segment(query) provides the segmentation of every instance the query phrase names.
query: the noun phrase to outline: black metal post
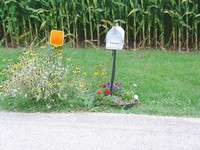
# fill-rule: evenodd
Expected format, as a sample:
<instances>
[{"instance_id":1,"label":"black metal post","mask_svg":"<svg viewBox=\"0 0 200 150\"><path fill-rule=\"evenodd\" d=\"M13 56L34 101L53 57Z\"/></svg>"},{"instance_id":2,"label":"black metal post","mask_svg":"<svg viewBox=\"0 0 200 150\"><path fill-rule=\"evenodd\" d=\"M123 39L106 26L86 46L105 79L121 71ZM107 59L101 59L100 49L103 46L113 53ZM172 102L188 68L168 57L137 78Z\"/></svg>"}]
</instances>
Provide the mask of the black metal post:
<instances>
[{"instance_id":1,"label":"black metal post","mask_svg":"<svg viewBox=\"0 0 200 150\"><path fill-rule=\"evenodd\" d=\"M111 81L111 85L110 90L112 96L113 86L114 81L116 66L116 50L114 50L112 51L113 61L112 72Z\"/></svg>"}]
</instances>

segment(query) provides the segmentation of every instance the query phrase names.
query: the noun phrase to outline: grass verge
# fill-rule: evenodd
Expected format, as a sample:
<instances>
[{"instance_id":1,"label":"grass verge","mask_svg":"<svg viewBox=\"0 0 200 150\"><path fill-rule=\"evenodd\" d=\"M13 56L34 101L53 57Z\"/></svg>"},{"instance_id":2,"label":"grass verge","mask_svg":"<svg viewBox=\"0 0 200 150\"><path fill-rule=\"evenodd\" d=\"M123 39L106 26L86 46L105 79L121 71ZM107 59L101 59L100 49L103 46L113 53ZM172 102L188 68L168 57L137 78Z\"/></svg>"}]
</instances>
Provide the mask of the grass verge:
<instances>
[{"instance_id":1,"label":"grass verge","mask_svg":"<svg viewBox=\"0 0 200 150\"><path fill-rule=\"evenodd\" d=\"M29 103L18 100L0 100L0 109L23 111L97 111L144 114L165 115L190 116L199 117L200 115L200 62L200 54L196 53L182 53L161 51L142 50L138 51L117 51L116 70L116 74L115 81L123 82L124 88L126 89L130 88L133 84L137 84L136 93L139 97L140 100L138 105L132 108L127 109L125 108L115 108L108 106L99 106L91 105L87 107L75 102L70 105L63 103L63 104L53 108L47 109L42 105L35 105L35 103ZM86 74L86 82L91 83L91 88L88 90L93 93L105 82L110 81L112 65L112 52L110 51L89 49L74 49L64 48L63 55L64 60L67 64L67 59L72 60L69 62L75 66L79 66L84 68L83 70ZM16 61L16 58L22 53L22 49L9 50L11 49L0 49L0 72L8 65L2 61L6 58L11 58L12 62ZM107 76L103 78L99 77L94 77L95 67L99 65L105 66L107 69ZM0 81L2 81L4 77L0 77Z\"/></svg>"}]
</instances>

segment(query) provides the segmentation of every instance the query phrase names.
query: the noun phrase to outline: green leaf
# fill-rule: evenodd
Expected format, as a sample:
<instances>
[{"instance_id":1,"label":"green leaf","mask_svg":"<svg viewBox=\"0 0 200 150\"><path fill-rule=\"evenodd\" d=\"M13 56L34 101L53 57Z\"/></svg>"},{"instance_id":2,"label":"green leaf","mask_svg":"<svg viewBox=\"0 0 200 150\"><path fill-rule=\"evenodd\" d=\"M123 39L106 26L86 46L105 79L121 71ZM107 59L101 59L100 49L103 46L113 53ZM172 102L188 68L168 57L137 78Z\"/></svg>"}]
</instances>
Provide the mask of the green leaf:
<instances>
[{"instance_id":1,"label":"green leaf","mask_svg":"<svg viewBox=\"0 0 200 150\"><path fill-rule=\"evenodd\" d=\"M96 8L98 9L93 9L93 12L103 12L104 10L100 8Z\"/></svg>"},{"instance_id":2,"label":"green leaf","mask_svg":"<svg viewBox=\"0 0 200 150\"><path fill-rule=\"evenodd\" d=\"M115 4L119 6L124 6L122 7L126 6L124 3L120 2L112 2Z\"/></svg>"},{"instance_id":3,"label":"green leaf","mask_svg":"<svg viewBox=\"0 0 200 150\"><path fill-rule=\"evenodd\" d=\"M33 18L39 21L40 21L40 18L38 16L34 15L30 15L30 18Z\"/></svg>"},{"instance_id":4,"label":"green leaf","mask_svg":"<svg viewBox=\"0 0 200 150\"><path fill-rule=\"evenodd\" d=\"M43 21L40 27L40 30L44 28L47 22L48 21L44 21L44 23Z\"/></svg>"},{"instance_id":5,"label":"green leaf","mask_svg":"<svg viewBox=\"0 0 200 150\"><path fill-rule=\"evenodd\" d=\"M137 8L135 9L134 9L127 15L129 16L133 13L134 13L140 10Z\"/></svg>"},{"instance_id":6,"label":"green leaf","mask_svg":"<svg viewBox=\"0 0 200 150\"><path fill-rule=\"evenodd\" d=\"M193 14L193 12L185 12L184 17L186 15Z\"/></svg>"},{"instance_id":7,"label":"green leaf","mask_svg":"<svg viewBox=\"0 0 200 150\"><path fill-rule=\"evenodd\" d=\"M8 0L4 3L6 4L13 3L11 2L18 3L16 0Z\"/></svg>"},{"instance_id":8,"label":"green leaf","mask_svg":"<svg viewBox=\"0 0 200 150\"><path fill-rule=\"evenodd\" d=\"M199 14L194 17L196 18L200 17L200 14Z\"/></svg>"},{"instance_id":9,"label":"green leaf","mask_svg":"<svg viewBox=\"0 0 200 150\"><path fill-rule=\"evenodd\" d=\"M121 19L117 19L113 21L116 23L119 22L123 24L127 23L123 20Z\"/></svg>"}]
</instances>

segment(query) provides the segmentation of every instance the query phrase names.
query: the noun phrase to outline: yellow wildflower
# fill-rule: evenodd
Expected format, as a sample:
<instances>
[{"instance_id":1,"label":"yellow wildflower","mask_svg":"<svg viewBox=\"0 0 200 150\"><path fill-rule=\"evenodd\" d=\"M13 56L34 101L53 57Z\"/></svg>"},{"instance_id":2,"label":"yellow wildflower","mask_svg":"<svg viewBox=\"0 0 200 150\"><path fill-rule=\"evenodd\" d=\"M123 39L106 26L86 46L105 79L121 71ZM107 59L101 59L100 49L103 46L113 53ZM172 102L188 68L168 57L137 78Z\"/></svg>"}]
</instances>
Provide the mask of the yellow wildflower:
<instances>
[{"instance_id":1,"label":"yellow wildflower","mask_svg":"<svg viewBox=\"0 0 200 150\"><path fill-rule=\"evenodd\" d=\"M4 89L8 89L8 84L5 84L5 86L4 84L2 88Z\"/></svg>"},{"instance_id":2,"label":"yellow wildflower","mask_svg":"<svg viewBox=\"0 0 200 150\"><path fill-rule=\"evenodd\" d=\"M62 83L58 82L57 85L60 86L61 84Z\"/></svg>"},{"instance_id":3,"label":"yellow wildflower","mask_svg":"<svg viewBox=\"0 0 200 150\"><path fill-rule=\"evenodd\" d=\"M23 57L20 58L22 62L23 61L26 59Z\"/></svg>"},{"instance_id":4,"label":"yellow wildflower","mask_svg":"<svg viewBox=\"0 0 200 150\"><path fill-rule=\"evenodd\" d=\"M75 69L79 71L81 69L79 67L75 67L77 68Z\"/></svg>"},{"instance_id":5,"label":"yellow wildflower","mask_svg":"<svg viewBox=\"0 0 200 150\"><path fill-rule=\"evenodd\" d=\"M42 91L41 88L38 88L37 91L39 93L43 92Z\"/></svg>"},{"instance_id":6,"label":"yellow wildflower","mask_svg":"<svg viewBox=\"0 0 200 150\"><path fill-rule=\"evenodd\" d=\"M28 75L24 75L24 79L27 80L29 78Z\"/></svg>"},{"instance_id":7,"label":"yellow wildflower","mask_svg":"<svg viewBox=\"0 0 200 150\"><path fill-rule=\"evenodd\" d=\"M6 71L6 69L3 69L2 72L3 75Z\"/></svg>"},{"instance_id":8,"label":"yellow wildflower","mask_svg":"<svg viewBox=\"0 0 200 150\"><path fill-rule=\"evenodd\" d=\"M58 75L59 74L58 71L55 71L54 75Z\"/></svg>"},{"instance_id":9,"label":"yellow wildflower","mask_svg":"<svg viewBox=\"0 0 200 150\"><path fill-rule=\"evenodd\" d=\"M36 75L39 76L40 76L40 72L36 72Z\"/></svg>"},{"instance_id":10,"label":"yellow wildflower","mask_svg":"<svg viewBox=\"0 0 200 150\"><path fill-rule=\"evenodd\" d=\"M83 75L87 75L86 71L85 73L84 71Z\"/></svg>"},{"instance_id":11,"label":"yellow wildflower","mask_svg":"<svg viewBox=\"0 0 200 150\"><path fill-rule=\"evenodd\" d=\"M46 48L46 46L42 46L39 48L44 49Z\"/></svg>"},{"instance_id":12,"label":"yellow wildflower","mask_svg":"<svg viewBox=\"0 0 200 150\"><path fill-rule=\"evenodd\" d=\"M12 70L8 71L12 74L14 73L14 70Z\"/></svg>"},{"instance_id":13,"label":"yellow wildflower","mask_svg":"<svg viewBox=\"0 0 200 150\"><path fill-rule=\"evenodd\" d=\"M103 76L107 74L107 70L106 69L102 69L102 74L101 75Z\"/></svg>"},{"instance_id":14,"label":"yellow wildflower","mask_svg":"<svg viewBox=\"0 0 200 150\"><path fill-rule=\"evenodd\" d=\"M59 56L58 59L61 60L62 58L62 56Z\"/></svg>"},{"instance_id":15,"label":"yellow wildflower","mask_svg":"<svg viewBox=\"0 0 200 150\"><path fill-rule=\"evenodd\" d=\"M36 62L36 59L34 58L29 61L31 62Z\"/></svg>"},{"instance_id":16,"label":"yellow wildflower","mask_svg":"<svg viewBox=\"0 0 200 150\"><path fill-rule=\"evenodd\" d=\"M76 74L78 72L75 70L73 70L73 73Z\"/></svg>"},{"instance_id":17,"label":"yellow wildflower","mask_svg":"<svg viewBox=\"0 0 200 150\"><path fill-rule=\"evenodd\" d=\"M53 86L53 83L49 83L48 86L51 87Z\"/></svg>"},{"instance_id":18,"label":"yellow wildflower","mask_svg":"<svg viewBox=\"0 0 200 150\"><path fill-rule=\"evenodd\" d=\"M18 67L20 68L21 67L21 63L18 63Z\"/></svg>"},{"instance_id":19,"label":"yellow wildflower","mask_svg":"<svg viewBox=\"0 0 200 150\"><path fill-rule=\"evenodd\" d=\"M84 83L80 83L79 86L79 87L83 88L84 87Z\"/></svg>"},{"instance_id":20,"label":"yellow wildflower","mask_svg":"<svg viewBox=\"0 0 200 150\"><path fill-rule=\"evenodd\" d=\"M26 55L30 52L28 51L26 51L22 54Z\"/></svg>"},{"instance_id":21,"label":"yellow wildflower","mask_svg":"<svg viewBox=\"0 0 200 150\"><path fill-rule=\"evenodd\" d=\"M67 61L71 61L71 58L69 57L67 57Z\"/></svg>"},{"instance_id":22,"label":"yellow wildflower","mask_svg":"<svg viewBox=\"0 0 200 150\"><path fill-rule=\"evenodd\" d=\"M95 76L99 76L100 72L99 74L99 71L95 71L93 75L93 76L97 77Z\"/></svg>"},{"instance_id":23,"label":"yellow wildflower","mask_svg":"<svg viewBox=\"0 0 200 150\"><path fill-rule=\"evenodd\" d=\"M35 56L37 54L32 52L30 54L31 56Z\"/></svg>"}]
</instances>

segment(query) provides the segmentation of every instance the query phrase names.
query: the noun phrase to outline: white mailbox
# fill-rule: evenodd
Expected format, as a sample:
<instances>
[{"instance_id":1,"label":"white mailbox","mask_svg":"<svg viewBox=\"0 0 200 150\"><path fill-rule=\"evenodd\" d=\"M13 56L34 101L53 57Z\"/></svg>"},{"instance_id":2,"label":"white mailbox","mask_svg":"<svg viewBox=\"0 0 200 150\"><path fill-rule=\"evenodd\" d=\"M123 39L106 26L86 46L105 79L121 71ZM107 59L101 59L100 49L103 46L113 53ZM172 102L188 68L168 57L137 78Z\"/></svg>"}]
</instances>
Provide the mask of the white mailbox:
<instances>
[{"instance_id":1,"label":"white mailbox","mask_svg":"<svg viewBox=\"0 0 200 150\"><path fill-rule=\"evenodd\" d=\"M124 39L125 33L124 29L117 24L109 30L106 36L106 49L118 50L122 50L122 49L124 45Z\"/></svg>"}]
</instances>

